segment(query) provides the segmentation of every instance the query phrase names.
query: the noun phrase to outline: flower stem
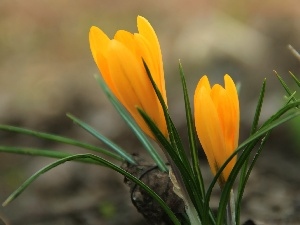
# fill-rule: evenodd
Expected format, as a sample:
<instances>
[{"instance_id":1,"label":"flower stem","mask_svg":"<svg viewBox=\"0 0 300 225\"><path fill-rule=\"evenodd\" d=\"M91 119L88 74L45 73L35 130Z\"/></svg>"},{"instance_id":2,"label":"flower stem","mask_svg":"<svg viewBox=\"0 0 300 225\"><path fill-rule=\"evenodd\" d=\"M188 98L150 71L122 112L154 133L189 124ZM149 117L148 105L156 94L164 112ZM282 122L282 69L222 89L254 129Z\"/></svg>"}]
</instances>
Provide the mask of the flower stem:
<instances>
[{"instance_id":1,"label":"flower stem","mask_svg":"<svg viewBox=\"0 0 300 225\"><path fill-rule=\"evenodd\" d=\"M190 221L190 225L202 225L201 221L200 220L197 212L194 206L191 202L189 202L186 207L186 212L188 216Z\"/></svg>"},{"instance_id":2,"label":"flower stem","mask_svg":"<svg viewBox=\"0 0 300 225\"><path fill-rule=\"evenodd\" d=\"M233 189L231 189L230 194L230 198L226 208L227 210L227 225L236 225L235 212L235 202Z\"/></svg>"}]
</instances>

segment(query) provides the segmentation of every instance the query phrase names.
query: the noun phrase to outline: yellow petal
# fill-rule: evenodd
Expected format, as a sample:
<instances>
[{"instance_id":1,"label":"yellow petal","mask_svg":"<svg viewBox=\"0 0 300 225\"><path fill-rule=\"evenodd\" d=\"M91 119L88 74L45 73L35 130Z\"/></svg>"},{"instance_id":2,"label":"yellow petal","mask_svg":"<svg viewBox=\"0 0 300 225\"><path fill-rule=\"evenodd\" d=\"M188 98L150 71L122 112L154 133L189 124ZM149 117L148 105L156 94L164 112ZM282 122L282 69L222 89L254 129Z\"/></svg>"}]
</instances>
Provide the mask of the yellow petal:
<instances>
[{"instance_id":1,"label":"yellow petal","mask_svg":"<svg viewBox=\"0 0 300 225\"><path fill-rule=\"evenodd\" d=\"M195 121L197 133L202 146L207 156L211 168L214 175L234 151L236 148L238 143L239 121L239 103L235 85L229 75L224 75L225 84L225 88L218 84L214 85L211 89L207 76L203 76L200 80L196 89L195 96ZM229 163L223 171L219 181L221 186L228 178L236 161L236 156Z\"/></svg>"},{"instance_id":2,"label":"yellow petal","mask_svg":"<svg viewBox=\"0 0 300 225\"><path fill-rule=\"evenodd\" d=\"M144 131L152 137L153 137L147 126L139 114L136 108L137 106L143 110L157 123L162 121L157 121L158 107L157 98L153 90L152 86L146 73L143 66L141 59L137 60L136 58L129 49L121 43L115 40L112 40L107 53L107 58L109 67L111 74L111 78L114 85L117 91L116 95L118 98L136 120Z\"/></svg>"},{"instance_id":3,"label":"yellow petal","mask_svg":"<svg viewBox=\"0 0 300 225\"><path fill-rule=\"evenodd\" d=\"M168 136L166 124L162 108L160 104L144 67L143 58L150 69L152 76L167 104L161 53L159 43L156 34L148 21L142 17L138 17L137 22L139 33L133 34L123 30L119 30L111 41L103 31L96 27L92 27L89 35L90 45L93 57L106 83L114 94L130 113L139 125L150 137L154 138L147 125L137 111L136 107L141 108L153 120L164 135Z\"/></svg>"},{"instance_id":4,"label":"yellow petal","mask_svg":"<svg viewBox=\"0 0 300 225\"><path fill-rule=\"evenodd\" d=\"M151 25L144 17L138 16L137 19L137 23L139 34L144 37L145 41L146 39L148 43L146 45L151 52L152 57L154 61L153 60L155 70L158 72L151 74L156 84L159 88L163 96L165 101L167 101L166 97L165 82L164 76L163 65L161 50L156 33L155 32ZM146 63L148 63L147 60Z\"/></svg>"},{"instance_id":5,"label":"yellow petal","mask_svg":"<svg viewBox=\"0 0 300 225\"><path fill-rule=\"evenodd\" d=\"M98 28L94 26L90 27L89 38L90 47L93 57L96 63L97 63L97 54L104 51L108 44L110 40L104 32Z\"/></svg>"},{"instance_id":6,"label":"yellow petal","mask_svg":"<svg viewBox=\"0 0 300 225\"><path fill-rule=\"evenodd\" d=\"M117 92L111 80L111 77L107 62L106 55L108 46L111 41L103 31L98 28L94 26L90 28L89 38L90 46L93 57L104 80L113 93Z\"/></svg>"},{"instance_id":7,"label":"yellow petal","mask_svg":"<svg viewBox=\"0 0 300 225\"><path fill-rule=\"evenodd\" d=\"M197 133L202 146L208 159L213 174L216 174L217 170L218 170L220 165L218 163L222 157L220 154L220 150L225 149L222 133L221 127L219 121L218 114L214 104L211 98L209 90L205 87L207 84L205 77L203 80L206 85L202 86L199 81L195 94L194 101L195 113L194 111L195 117L195 124Z\"/></svg>"},{"instance_id":8,"label":"yellow petal","mask_svg":"<svg viewBox=\"0 0 300 225\"><path fill-rule=\"evenodd\" d=\"M235 144L235 140L236 130L235 131L236 118L233 116L234 112L233 103L231 98L228 94L224 88L217 84L212 88L211 95L217 111L222 131L222 135L224 139L224 148L220 151L219 155L222 155L218 162L221 167L225 161L226 161L236 148ZM223 172L226 181L231 171L236 160L235 157L226 167Z\"/></svg>"},{"instance_id":9,"label":"yellow petal","mask_svg":"<svg viewBox=\"0 0 300 225\"><path fill-rule=\"evenodd\" d=\"M134 39L137 46L137 54L144 60L148 67L156 84L159 86L160 86L160 77L159 71L156 64L156 60L150 45L149 41L143 36L139 34L134 34Z\"/></svg>"},{"instance_id":10,"label":"yellow petal","mask_svg":"<svg viewBox=\"0 0 300 225\"><path fill-rule=\"evenodd\" d=\"M203 76L202 76L198 83L197 88L200 89L200 87L205 87L209 93L211 90L211 88L210 83L207 76L205 75Z\"/></svg>"},{"instance_id":11,"label":"yellow petal","mask_svg":"<svg viewBox=\"0 0 300 225\"><path fill-rule=\"evenodd\" d=\"M138 30L140 35L144 36L149 42L151 47L155 58L159 63L160 68L160 72L163 72L162 65L162 58L160 46L155 32L151 25L144 17L138 16L137 21Z\"/></svg>"},{"instance_id":12,"label":"yellow petal","mask_svg":"<svg viewBox=\"0 0 300 225\"><path fill-rule=\"evenodd\" d=\"M117 31L114 37L114 39L119 41L120 42L130 50L136 57L140 57L137 53L137 45L134 39L134 35L131 33L127 31L123 30L118 30L120 31Z\"/></svg>"},{"instance_id":13,"label":"yellow petal","mask_svg":"<svg viewBox=\"0 0 300 225\"><path fill-rule=\"evenodd\" d=\"M225 84L225 88L232 102L233 111L233 115L232 115L235 119L235 124L234 122L235 129L234 127L235 133L235 138L234 142L235 148L236 148L238 144L239 134L240 113L239 106L239 102L237 90L235 85L232 79L229 75L226 74L224 77Z\"/></svg>"}]
</instances>

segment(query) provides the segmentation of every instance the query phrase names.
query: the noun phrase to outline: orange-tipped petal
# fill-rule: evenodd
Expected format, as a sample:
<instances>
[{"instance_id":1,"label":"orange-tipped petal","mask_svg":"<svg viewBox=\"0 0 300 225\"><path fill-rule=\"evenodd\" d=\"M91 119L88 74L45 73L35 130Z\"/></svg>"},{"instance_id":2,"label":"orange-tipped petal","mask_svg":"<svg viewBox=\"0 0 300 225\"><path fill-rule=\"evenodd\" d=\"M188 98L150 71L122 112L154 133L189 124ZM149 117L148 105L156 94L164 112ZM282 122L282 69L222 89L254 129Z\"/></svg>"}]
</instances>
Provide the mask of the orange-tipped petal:
<instances>
[{"instance_id":1,"label":"orange-tipped petal","mask_svg":"<svg viewBox=\"0 0 300 225\"><path fill-rule=\"evenodd\" d=\"M139 34L144 37L144 40L147 40L148 43L146 44L151 53L153 59L154 59L153 63L153 68L155 68L155 73L151 74L156 84L160 90L167 104L164 74L162 57L160 45L156 34L153 28L149 22L143 17L138 15L137 19L137 23Z\"/></svg>"},{"instance_id":2,"label":"orange-tipped petal","mask_svg":"<svg viewBox=\"0 0 300 225\"><path fill-rule=\"evenodd\" d=\"M104 32L98 28L94 26L93 26L90 28L89 37L90 48L94 59L97 63L97 54L102 53L102 55L110 40Z\"/></svg>"},{"instance_id":3,"label":"orange-tipped petal","mask_svg":"<svg viewBox=\"0 0 300 225\"><path fill-rule=\"evenodd\" d=\"M155 138L138 112L137 107L141 108L156 124L164 135L168 136L166 124L162 108L152 85L144 67L143 60L145 61L158 88L167 103L162 64L162 58L157 37L150 23L144 17L138 17L137 20L139 33L135 34L129 33L128 31L120 30L116 32L114 39L110 40L104 32L98 28L94 27L91 28L89 37L92 54L97 65L106 83L115 95L131 114L138 124L150 137Z\"/></svg>"},{"instance_id":4,"label":"orange-tipped petal","mask_svg":"<svg viewBox=\"0 0 300 225\"><path fill-rule=\"evenodd\" d=\"M203 76L200 80L197 86L194 99L195 109L195 123L196 129L199 139L208 159L213 174L216 174L217 171L224 163L234 151L237 147L239 127L239 107L238 98L235 85L229 75L225 75L224 79L225 81L225 88L218 84L214 85L211 89L207 76ZM220 185L224 184L228 178L231 171L236 161L236 156L229 163L223 171L219 181Z\"/></svg>"},{"instance_id":5,"label":"orange-tipped petal","mask_svg":"<svg viewBox=\"0 0 300 225\"><path fill-rule=\"evenodd\" d=\"M235 135L234 146L236 146L237 148L239 136L239 127L240 117L239 102L237 90L235 85L232 79L229 75L226 74L224 78L225 84L225 88L232 102L233 111L231 112L233 113L232 117L233 117L235 121L233 130L235 131Z\"/></svg>"},{"instance_id":6,"label":"orange-tipped petal","mask_svg":"<svg viewBox=\"0 0 300 225\"><path fill-rule=\"evenodd\" d=\"M143 91L148 88L149 88L140 75L144 73L141 63L139 63L134 55L121 43L115 40L112 40L109 46L107 54L107 59L109 68L111 72L111 79L116 89L116 96L132 115L135 119L141 121L137 118L141 117L135 107L139 107L144 110L143 104L148 104L145 102L143 102L143 95L147 95L147 92ZM138 124L145 129L145 124ZM135 76L137 74L140 76ZM144 97L149 97L148 95Z\"/></svg>"},{"instance_id":7,"label":"orange-tipped petal","mask_svg":"<svg viewBox=\"0 0 300 225\"><path fill-rule=\"evenodd\" d=\"M209 162L210 166L212 170L213 174L215 174L219 168L218 162L221 155L217 153L219 149L224 149L224 143L221 131L221 127L219 121L217 112L214 104L211 98L209 90L204 86L198 86L195 93L195 100L194 104L195 110L195 124L197 133L201 144L204 150Z\"/></svg>"},{"instance_id":8,"label":"orange-tipped petal","mask_svg":"<svg viewBox=\"0 0 300 225\"><path fill-rule=\"evenodd\" d=\"M117 92L116 91L112 81L111 82L111 78L106 56L108 46L110 42L111 41L103 31L98 28L94 26L90 29L89 37L90 47L94 60L97 65L102 76L106 83L113 93Z\"/></svg>"}]
</instances>

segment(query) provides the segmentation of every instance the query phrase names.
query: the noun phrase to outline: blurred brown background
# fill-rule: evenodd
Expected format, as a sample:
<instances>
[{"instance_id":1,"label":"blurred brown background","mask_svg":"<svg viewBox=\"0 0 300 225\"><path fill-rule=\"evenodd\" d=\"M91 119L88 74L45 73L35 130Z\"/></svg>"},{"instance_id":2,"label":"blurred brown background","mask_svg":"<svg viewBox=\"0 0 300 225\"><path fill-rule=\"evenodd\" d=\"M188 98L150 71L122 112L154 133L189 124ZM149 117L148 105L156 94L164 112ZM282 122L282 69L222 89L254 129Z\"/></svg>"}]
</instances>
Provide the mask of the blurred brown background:
<instances>
[{"instance_id":1,"label":"blurred brown background","mask_svg":"<svg viewBox=\"0 0 300 225\"><path fill-rule=\"evenodd\" d=\"M192 97L196 83L203 74L208 74L213 83L222 82L224 73L229 73L235 80L243 85L240 93L241 109L241 142L247 137L263 78L267 78L267 91L261 119L266 118L282 105L284 92L274 74L274 69L287 80L288 84L294 87L288 71L300 76L300 63L288 50L286 46L290 44L300 51L300 4L298 0L248 1L229 0L217 1L176 0L154 1L114 0L42 1L0 0L0 123L20 126L80 139L101 146L102 144L70 122L65 113L70 112L108 136L130 152L143 152L137 141L105 98L93 76L99 72L90 53L88 38L89 29L93 24L99 27L112 37L116 30L121 29L136 32L136 16L141 15L147 18L155 29L159 39L163 55L170 111L181 133L185 136L184 112L178 70L178 58L183 65ZM0 218L7 224L17 225L76 224L101 224L105 225L128 224L145 224L144 220L131 204L128 189L123 183L122 178L114 172L104 168L76 163L68 163L49 172L36 181L19 197L12 203L4 208L0 206ZM298 224L300 208L299 177L300 162L299 120L277 128L273 133L269 142L253 172L246 191L242 213L244 220L249 218L267 223ZM27 178L39 169L53 161L49 159L0 153L0 203ZM0 132L0 145L36 147L48 149L56 149L77 153L87 151L23 136ZM209 183L211 175L203 159L205 175ZM212 203L215 207L217 198Z\"/></svg>"}]
</instances>

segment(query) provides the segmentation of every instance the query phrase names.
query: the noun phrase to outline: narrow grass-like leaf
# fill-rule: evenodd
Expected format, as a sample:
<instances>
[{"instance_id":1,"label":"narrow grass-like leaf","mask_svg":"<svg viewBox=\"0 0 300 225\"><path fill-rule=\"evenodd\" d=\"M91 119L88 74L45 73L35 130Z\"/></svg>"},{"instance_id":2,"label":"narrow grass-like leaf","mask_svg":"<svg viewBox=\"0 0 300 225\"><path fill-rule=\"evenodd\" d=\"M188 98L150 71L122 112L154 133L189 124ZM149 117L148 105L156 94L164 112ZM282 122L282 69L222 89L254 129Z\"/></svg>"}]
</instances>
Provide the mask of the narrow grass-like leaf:
<instances>
[{"instance_id":1,"label":"narrow grass-like leaf","mask_svg":"<svg viewBox=\"0 0 300 225\"><path fill-rule=\"evenodd\" d=\"M206 195L210 192L217 181L222 171L234 156L240 151L249 145L256 141L256 139L262 136L269 131L278 126L300 115L300 111L296 111L291 113L285 117L284 118L280 118L282 115L291 109L296 107L300 105L300 100L285 106L282 108L270 118L252 135L239 145L237 149L235 151L225 162L220 168L218 172L216 174L209 188L206 193Z\"/></svg>"},{"instance_id":2,"label":"narrow grass-like leaf","mask_svg":"<svg viewBox=\"0 0 300 225\"><path fill-rule=\"evenodd\" d=\"M196 138L196 134L193 117L192 116L191 107L188 93L184 74L183 69L181 63L179 63L179 68L182 86L183 90L185 105L186 118L187 124L189 143L190 151L192 162L193 170L195 177L195 181L197 184L197 188L198 186L197 192L199 192L201 196L201 199L204 199L205 195L204 181L203 180L202 174L200 168ZM214 223L214 218L210 210L208 218L206 214L205 216L205 212L202 212L203 216L203 221L202 219L203 224L209 224L209 220L208 222L209 217L213 225Z\"/></svg>"},{"instance_id":3,"label":"narrow grass-like leaf","mask_svg":"<svg viewBox=\"0 0 300 225\"><path fill-rule=\"evenodd\" d=\"M196 178L198 179L197 182L199 186L201 195L203 199L205 195L205 193L204 184L202 175L200 170L200 166L199 162L197 145L196 138L196 134L193 117L192 116L191 108L187 87L183 70L181 63L179 63L179 68L181 80L183 91L185 106L186 117L188 133L190 152L191 150L191 155L193 168Z\"/></svg>"},{"instance_id":4,"label":"narrow grass-like leaf","mask_svg":"<svg viewBox=\"0 0 300 225\"><path fill-rule=\"evenodd\" d=\"M67 116L68 117L75 123L92 135L104 143L112 149L123 158L128 162L134 165L136 165L136 163L135 161L130 154L129 154L119 146L115 143L110 140L101 134L93 128L79 119L72 115L68 113Z\"/></svg>"},{"instance_id":5,"label":"narrow grass-like leaf","mask_svg":"<svg viewBox=\"0 0 300 225\"><path fill-rule=\"evenodd\" d=\"M292 77L298 86L299 88L300 86L300 80L296 78L296 76L291 72L289 72Z\"/></svg>"},{"instance_id":6,"label":"narrow grass-like leaf","mask_svg":"<svg viewBox=\"0 0 300 225\"><path fill-rule=\"evenodd\" d=\"M178 146L176 145L176 141L175 136L173 132L173 126L174 126L171 121L171 119L169 115L167 106L156 84L153 79L150 71L145 61L143 61L144 65L146 71L150 81L152 85L159 100L163 110L166 121L169 137L170 140L173 147L177 152L178 150Z\"/></svg>"},{"instance_id":7,"label":"narrow grass-like leaf","mask_svg":"<svg viewBox=\"0 0 300 225\"><path fill-rule=\"evenodd\" d=\"M65 163L65 162L77 159L77 160L80 159L90 158L88 157L83 157L84 154L80 154L76 155L73 155L65 157L56 161L41 169L35 173L28 179L16 190L6 199L2 205L2 206L6 206L8 204L20 195L28 186L40 176L50 170L61 164ZM88 153L87 155L89 155Z\"/></svg>"},{"instance_id":8,"label":"narrow grass-like leaf","mask_svg":"<svg viewBox=\"0 0 300 225\"><path fill-rule=\"evenodd\" d=\"M257 131L260 116L263 103L265 94L266 86L266 78L263 82L261 89L260 94L256 108L254 117L251 129L250 135L251 135L256 132L256 129Z\"/></svg>"},{"instance_id":9,"label":"narrow grass-like leaf","mask_svg":"<svg viewBox=\"0 0 300 225\"><path fill-rule=\"evenodd\" d=\"M300 115L299 111L290 114L283 118L278 118L278 115L283 113L285 111L300 104L299 102L296 104L292 102L293 106L286 106L280 110L273 116L274 120L272 121L267 120L261 128L242 143L238 147L234 153L228 158L220 168L214 177L211 183L206 192L204 204L204 210L208 212L210 198L212 193L213 188L217 182L219 177L224 169L231 160L236 155L242 150L243 150L242 154L239 157L234 167L229 176L228 180L223 188L219 206L218 211L217 223L216 224L220 225L223 223L224 219L226 206L228 201L230 192L233 184L242 166L256 144L260 137L264 135L271 130L276 127Z\"/></svg>"},{"instance_id":10,"label":"narrow grass-like leaf","mask_svg":"<svg viewBox=\"0 0 300 225\"><path fill-rule=\"evenodd\" d=\"M98 152L113 158L120 161L124 161L124 159L118 155L110 151L100 148L96 146L92 145L73 139L51 134L31 130L8 125L1 125L0 123L0 130L12 132L31 136L44 139L61 143L78 147L93 151Z\"/></svg>"},{"instance_id":11,"label":"narrow grass-like leaf","mask_svg":"<svg viewBox=\"0 0 300 225\"><path fill-rule=\"evenodd\" d=\"M178 152L174 149L172 145L161 132L159 129L151 119L145 112L140 109L138 109L143 118L155 136L166 152L166 156L169 161L171 166L174 173L174 175L177 170L177 174L176 178L180 186L183 195L187 201L191 201L194 205L199 215L200 219L202 218L201 212L203 208L203 204L201 196L197 191L198 188L193 176L190 171L188 167L182 160L178 154ZM178 178L182 179L180 184L180 181Z\"/></svg>"},{"instance_id":12,"label":"narrow grass-like leaf","mask_svg":"<svg viewBox=\"0 0 300 225\"><path fill-rule=\"evenodd\" d=\"M224 187L223 188L220 200L220 202L218 210L217 225L222 225L224 221L227 202L228 202L231 189L238 174L245 161L249 156L252 150L261 136L265 135L265 134L281 124L286 122L300 115L300 111L296 111L296 112L290 114L283 118L279 118L271 122L266 125L264 125L254 134L247 139L247 141L243 142L238 148L234 154L236 154L241 148L242 147L249 144L252 148L246 148L240 156L231 172L227 181ZM229 160L233 158L233 154L224 164L220 169L221 172L225 167L228 164ZM218 172L216 176L219 176Z\"/></svg>"},{"instance_id":13,"label":"narrow grass-like leaf","mask_svg":"<svg viewBox=\"0 0 300 225\"><path fill-rule=\"evenodd\" d=\"M246 177L247 170L248 168L248 164L249 158L246 160L245 160L244 164L241 170L240 176L240 180L238 188L237 198L236 205L236 217L238 220L239 216L240 208L239 208L241 203L242 197L244 190L243 190ZM255 133L257 129L260 116L263 103L266 85L266 79L265 79L262 85L262 87L260 93L260 94L256 108L254 117L251 129L250 134L251 135Z\"/></svg>"},{"instance_id":14,"label":"narrow grass-like leaf","mask_svg":"<svg viewBox=\"0 0 300 225\"><path fill-rule=\"evenodd\" d=\"M161 93L156 84L146 63L143 61L145 69L152 85L159 100L163 110L166 121L169 137L167 138L169 138L174 150L176 150L183 163L184 163L190 172L191 173L192 173L192 169L190 166L190 164L183 146L181 139L175 126L168 112L168 108L165 102ZM175 175L175 177L178 172L177 173L176 168L175 167L173 171ZM177 180L180 184L183 181Z\"/></svg>"},{"instance_id":15,"label":"narrow grass-like leaf","mask_svg":"<svg viewBox=\"0 0 300 225\"><path fill-rule=\"evenodd\" d=\"M192 201L193 204L198 213L200 220L203 218L203 197L201 194L201 186L200 188L197 181L198 177L194 176L193 170L187 158L187 153L182 148L182 144L177 144L180 139L170 116L167 107L159 90L157 87L145 62L144 61L144 66L147 72L149 78L163 108L167 124L169 135L170 141L173 148L178 154L184 166L187 170L185 174L182 173L182 168L175 162L176 166L173 166L173 171L181 188L183 192L187 192L185 195L188 201ZM214 223L214 220L211 213L209 213L211 222ZM168 157L169 161L175 160L173 156L170 157L172 158ZM191 185L192 188L186 187Z\"/></svg>"},{"instance_id":16,"label":"narrow grass-like leaf","mask_svg":"<svg viewBox=\"0 0 300 225\"><path fill-rule=\"evenodd\" d=\"M190 161L188 160L187 153L184 148L180 137L178 132L172 120L169 115L170 124L171 124L172 131L174 135L175 145L176 143L177 149L178 155L179 155L183 163L186 164L188 169L189 169L190 173L193 173L192 169L190 165Z\"/></svg>"},{"instance_id":17,"label":"narrow grass-like leaf","mask_svg":"<svg viewBox=\"0 0 300 225\"><path fill-rule=\"evenodd\" d=\"M290 104L289 103L294 101L296 93L296 92L295 90L292 94L292 95L289 96L286 100L286 104Z\"/></svg>"},{"instance_id":18,"label":"narrow grass-like leaf","mask_svg":"<svg viewBox=\"0 0 300 225\"><path fill-rule=\"evenodd\" d=\"M227 181L224 187L223 187L221 196L218 209L217 221L216 225L223 225L225 217L227 204L229 200L230 194L230 192L237 176L245 161L248 159L251 152L258 140L256 138L249 146L251 147L246 148L240 156L231 172Z\"/></svg>"},{"instance_id":19,"label":"narrow grass-like leaf","mask_svg":"<svg viewBox=\"0 0 300 225\"><path fill-rule=\"evenodd\" d=\"M288 97L292 96L293 93L282 78L276 71L274 71L278 79L285 90L287 92L288 96ZM291 99L294 101L298 100L294 97Z\"/></svg>"},{"instance_id":20,"label":"narrow grass-like leaf","mask_svg":"<svg viewBox=\"0 0 300 225\"><path fill-rule=\"evenodd\" d=\"M267 140L270 135L271 131L267 132L263 138L259 147L252 161L249 166L249 168L246 172L243 178L243 180L242 182L240 181L238 194L236 202L236 213L235 211L236 224L240 224L240 219L241 203L245 188L248 180L250 176L252 170ZM247 162L249 158L250 157L248 157Z\"/></svg>"},{"instance_id":21,"label":"narrow grass-like leaf","mask_svg":"<svg viewBox=\"0 0 300 225\"><path fill-rule=\"evenodd\" d=\"M172 145L169 141L163 134L156 125L151 119L145 112L138 108L138 110L141 115L149 127L149 128L153 133L155 137L161 145L164 150L166 150L166 156L170 162L170 163L174 162L175 164L183 174L181 175L184 177L191 177L190 171L187 165L182 162L182 160L178 154L176 150L175 151Z\"/></svg>"},{"instance_id":22,"label":"narrow grass-like leaf","mask_svg":"<svg viewBox=\"0 0 300 225\"><path fill-rule=\"evenodd\" d=\"M92 154L76 154L78 155L73 155L56 161L56 162L52 163L38 171L28 179L14 192L13 192L3 204L4 205L6 205L13 200L18 196L34 181L40 176L50 170L68 161L78 160L82 160L86 159L93 160L102 165L109 168L114 170L119 173L123 175L128 179L132 181L138 185L148 193L151 197L155 199L167 214L171 220L175 225L180 225L180 222L175 215L163 200L150 188L144 183L140 180L131 174L127 172L121 168L110 162L102 158Z\"/></svg>"},{"instance_id":23,"label":"narrow grass-like leaf","mask_svg":"<svg viewBox=\"0 0 300 225\"><path fill-rule=\"evenodd\" d=\"M151 143L148 138L134 120L128 112L113 94L110 90L106 84L103 79L100 78L100 76L95 76L95 78L99 84L106 95L108 99L112 104L120 115L131 129L145 148L145 149L150 155L153 160L159 168L160 170L164 172L168 171L168 169L165 163L162 158L158 153L154 146Z\"/></svg>"},{"instance_id":24,"label":"narrow grass-like leaf","mask_svg":"<svg viewBox=\"0 0 300 225\"><path fill-rule=\"evenodd\" d=\"M74 154L64 152L55 150L38 149L34 148L21 147L9 146L0 146L0 152L12 153L17 154L27 155L34 156L40 156L44 157L60 159L74 155ZM84 159L80 160L75 160L75 161L92 164L100 164L96 162L96 161L88 159Z\"/></svg>"},{"instance_id":25,"label":"narrow grass-like leaf","mask_svg":"<svg viewBox=\"0 0 300 225\"><path fill-rule=\"evenodd\" d=\"M298 100L296 101L291 103L287 105L286 105L279 110L272 116L266 121L262 127L265 126L266 126L279 118L284 114L290 110L295 108L299 108L300 102L300 100Z\"/></svg>"}]
</instances>

